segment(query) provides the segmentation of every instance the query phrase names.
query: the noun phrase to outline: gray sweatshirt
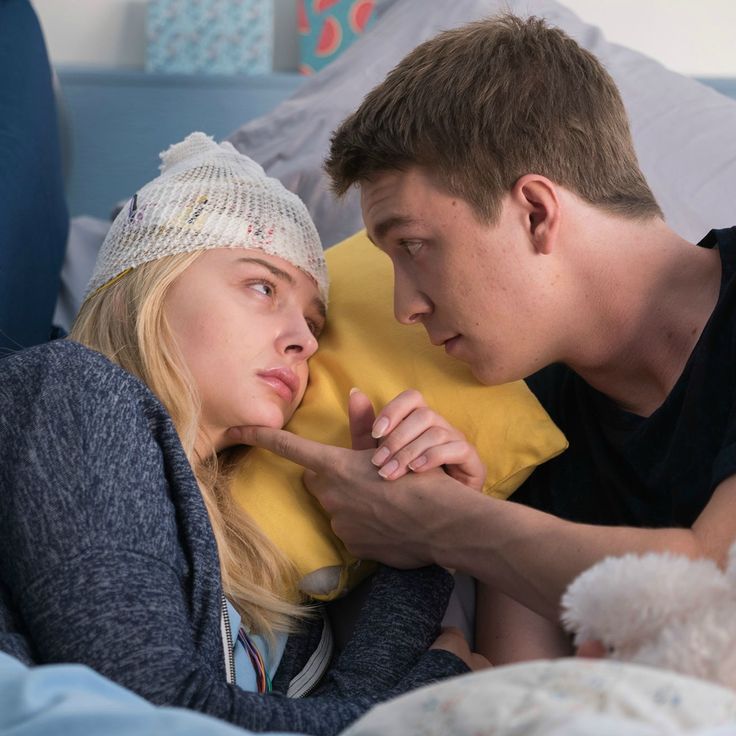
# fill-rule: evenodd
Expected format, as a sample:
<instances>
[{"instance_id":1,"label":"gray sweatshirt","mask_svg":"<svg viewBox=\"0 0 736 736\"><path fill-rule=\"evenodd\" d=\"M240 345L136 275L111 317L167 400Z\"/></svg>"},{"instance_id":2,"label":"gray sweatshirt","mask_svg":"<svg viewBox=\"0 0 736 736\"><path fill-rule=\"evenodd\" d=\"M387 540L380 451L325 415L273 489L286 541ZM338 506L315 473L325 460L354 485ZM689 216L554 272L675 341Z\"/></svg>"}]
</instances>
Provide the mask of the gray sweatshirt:
<instances>
[{"instance_id":1,"label":"gray sweatshirt","mask_svg":"<svg viewBox=\"0 0 736 736\"><path fill-rule=\"evenodd\" d=\"M407 572L381 568L350 642L333 663L319 687L306 699L290 699L278 694L258 695L227 684L220 625L222 593L217 551L201 495L168 413L144 384L97 353L69 340L60 340L0 359L0 649L27 663L81 662L157 704L188 707L255 731L276 730L318 734L337 733L374 704L423 684L468 670L458 658L444 651L424 652L436 635L452 584L449 574L435 567ZM296 654L309 635L290 637L282 666L299 667ZM288 681L288 673L277 673L276 681Z\"/></svg>"}]
</instances>

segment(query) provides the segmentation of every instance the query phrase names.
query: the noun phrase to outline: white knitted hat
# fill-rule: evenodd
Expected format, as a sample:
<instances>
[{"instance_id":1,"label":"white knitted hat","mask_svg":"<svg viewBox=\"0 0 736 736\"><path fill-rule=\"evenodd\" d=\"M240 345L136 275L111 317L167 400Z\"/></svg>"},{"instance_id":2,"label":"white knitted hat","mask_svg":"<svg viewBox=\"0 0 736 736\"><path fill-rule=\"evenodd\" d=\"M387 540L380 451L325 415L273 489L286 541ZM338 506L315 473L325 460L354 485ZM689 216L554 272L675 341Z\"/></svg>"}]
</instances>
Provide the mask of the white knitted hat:
<instances>
[{"instance_id":1,"label":"white knitted hat","mask_svg":"<svg viewBox=\"0 0 736 736\"><path fill-rule=\"evenodd\" d=\"M262 167L226 142L219 144L203 133L196 131L161 154L160 175L139 190L116 217L99 252L93 273L86 290L85 298L127 270L166 256L219 247L255 249L282 258L311 276L316 281L323 300L327 301L328 275L319 236L303 202L275 179L267 177Z\"/></svg>"}]
</instances>

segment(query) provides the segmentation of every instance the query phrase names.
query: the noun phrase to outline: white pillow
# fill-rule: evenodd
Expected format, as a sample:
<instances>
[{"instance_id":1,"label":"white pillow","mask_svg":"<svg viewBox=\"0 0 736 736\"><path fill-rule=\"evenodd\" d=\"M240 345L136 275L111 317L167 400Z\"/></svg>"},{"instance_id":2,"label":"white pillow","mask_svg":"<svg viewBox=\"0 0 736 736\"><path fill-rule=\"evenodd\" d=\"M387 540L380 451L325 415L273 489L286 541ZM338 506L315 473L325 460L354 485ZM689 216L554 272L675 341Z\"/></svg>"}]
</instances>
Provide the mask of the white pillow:
<instances>
[{"instance_id":1,"label":"white pillow","mask_svg":"<svg viewBox=\"0 0 736 736\"><path fill-rule=\"evenodd\" d=\"M543 17L566 32L601 59L618 84L630 118L633 135L641 166L671 226L685 238L698 240L712 227L733 225L733 187L736 176L736 102L691 79L670 71L642 54L607 41L599 31L553 0L466 0L457 4L441 0L403 0L380 7L375 26L334 62L304 84L297 93L266 115L248 123L229 136L235 146L261 163L270 175L277 177L304 200L314 219L326 248L363 228L356 191L336 205L321 169L332 131L415 45L443 30L503 11Z\"/></svg>"},{"instance_id":2,"label":"white pillow","mask_svg":"<svg viewBox=\"0 0 736 736\"><path fill-rule=\"evenodd\" d=\"M98 252L111 225L110 221L87 216L71 218L65 257L62 268L60 289L53 320L53 324L68 332L81 305L82 297L92 273Z\"/></svg>"}]
</instances>

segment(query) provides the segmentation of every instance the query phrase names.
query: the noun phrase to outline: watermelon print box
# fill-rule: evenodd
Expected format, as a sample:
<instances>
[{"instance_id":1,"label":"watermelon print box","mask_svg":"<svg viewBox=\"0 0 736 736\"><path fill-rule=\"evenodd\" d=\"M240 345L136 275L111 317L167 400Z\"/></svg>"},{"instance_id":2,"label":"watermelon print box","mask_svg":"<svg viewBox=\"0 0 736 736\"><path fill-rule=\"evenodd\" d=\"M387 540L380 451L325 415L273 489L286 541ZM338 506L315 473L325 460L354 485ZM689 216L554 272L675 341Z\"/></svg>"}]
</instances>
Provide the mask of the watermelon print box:
<instances>
[{"instance_id":1,"label":"watermelon print box","mask_svg":"<svg viewBox=\"0 0 736 736\"><path fill-rule=\"evenodd\" d=\"M298 28L300 39L300 70L302 74L313 74L331 62L369 28L375 19L374 10L375 0L297 0Z\"/></svg>"}]
</instances>

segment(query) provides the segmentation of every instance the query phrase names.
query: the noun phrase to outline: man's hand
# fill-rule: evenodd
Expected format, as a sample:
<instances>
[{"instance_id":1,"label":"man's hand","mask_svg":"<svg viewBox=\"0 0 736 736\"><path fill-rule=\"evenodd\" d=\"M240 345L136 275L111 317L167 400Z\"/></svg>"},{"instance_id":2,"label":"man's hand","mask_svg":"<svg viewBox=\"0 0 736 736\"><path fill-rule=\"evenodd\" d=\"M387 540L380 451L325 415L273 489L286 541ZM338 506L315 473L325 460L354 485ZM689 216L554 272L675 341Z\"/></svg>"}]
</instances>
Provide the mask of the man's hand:
<instances>
[{"instance_id":1,"label":"man's hand","mask_svg":"<svg viewBox=\"0 0 736 736\"><path fill-rule=\"evenodd\" d=\"M476 671L488 668L492 666L491 662L483 655L472 651L464 635L461 630L455 627L445 627L436 640L430 647L430 649L439 649L448 651L461 659L472 671Z\"/></svg>"},{"instance_id":2,"label":"man's hand","mask_svg":"<svg viewBox=\"0 0 736 736\"><path fill-rule=\"evenodd\" d=\"M577 647L576 656L584 658L594 658L596 659L605 658L608 652L604 644L598 640L589 640L584 642L583 642Z\"/></svg>"},{"instance_id":3,"label":"man's hand","mask_svg":"<svg viewBox=\"0 0 736 736\"><path fill-rule=\"evenodd\" d=\"M262 447L305 467L304 483L330 516L333 530L345 543L352 554L365 559L376 559L394 567L409 568L426 565L435 561L432 549L433 529L445 522L458 492L475 493L437 468L421 474L411 473L397 480L388 481L379 476L371 460L375 452L375 440L370 438L371 416L363 394L352 400L363 406L351 409L351 425L354 445L360 449L339 448L302 438L284 430L260 427L243 427L230 430L230 437L244 444Z\"/></svg>"}]
</instances>

